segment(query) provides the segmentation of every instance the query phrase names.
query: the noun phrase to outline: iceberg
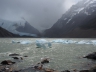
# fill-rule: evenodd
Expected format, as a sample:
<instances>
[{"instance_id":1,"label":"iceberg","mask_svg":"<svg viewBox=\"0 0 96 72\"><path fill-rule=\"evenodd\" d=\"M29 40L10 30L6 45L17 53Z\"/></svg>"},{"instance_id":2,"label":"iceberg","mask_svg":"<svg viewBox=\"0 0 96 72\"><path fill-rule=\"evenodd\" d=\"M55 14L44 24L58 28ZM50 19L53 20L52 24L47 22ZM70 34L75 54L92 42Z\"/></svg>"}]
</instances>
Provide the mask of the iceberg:
<instances>
[{"instance_id":1,"label":"iceberg","mask_svg":"<svg viewBox=\"0 0 96 72\"><path fill-rule=\"evenodd\" d=\"M18 41L12 40L12 43L20 43L20 41Z\"/></svg>"},{"instance_id":2,"label":"iceberg","mask_svg":"<svg viewBox=\"0 0 96 72\"><path fill-rule=\"evenodd\" d=\"M53 40L52 43L63 43L65 41L61 39L56 39L58 40Z\"/></svg>"},{"instance_id":3,"label":"iceberg","mask_svg":"<svg viewBox=\"0 0 96 72\"><path fill-rule=\"evenodd\" d=\"M12 40L12 43L16 43L23 44L31 44L33 42L31 41L26 40L24 41L18 41Z\"/></svg>"},{"instance_id":4,"label":"iceberg","mask_svg":"<svg viewBox=\"0 0 96 72\"><path fill-rule=\"evenodd\" d=\"M20 44L31 44L33 42L29 41L21 41Z\"/></svg>"},{"instance_id":5,"label":"iceberg","mask_svg":"<svg viewBox=\"0 0 96 72\"><path fill-rule=\"evenodd\" d=\"M47 47L51 48L52 45L50 41L49 43L48 41L44 39L39 39L41 40L36 40L36 44L37 48L49 48Z\"/></svg>"},{"instance_id":6,"label":"iceberg","mask_svg":"<svg viewBox=\"0 0 96 72\"><path fill-rule=\"evenodd\" d=\"M92 44L96 46L96 40L92 40L92 42L91 40Z\"/></svg>"},{"instance_id":7,"label":"iceberg","mask_svg":"<svg viewBox=\"0 0 96 72\"><path fill-rule=\"evenodd\" d=\"M77 44L94 44L90 41L83 40L76 43Z\"/></svg>"},{"instance_id":8,"label":"iceberg","mask_svg":"<svg viewBox=\"0 0 96 72\"><path fill-rule=\"evenodd\" d=\"M52 47L52 43L48 42L48 47L51 48Z\"/></svg>"},{"instance_id":9,"label":"iceberg","mask_svg":"<svg viewBox=\"0 0 96 72\"><path fill-rule=\"evenodd\" d=\"M58 40L53 40L52 43L60 43L67 44L76 43L76 41L69 40L57 39Z\"/></svg>"},{"instance_id":10,"label":"iceberg","mask_svg":"<svg viewBox=\"0 0 96 72\"><path fill-rule=\"evenodd\" d=\"M83 40L84 41L80 41L75 44L85 44L87 43Z\"/></svg>"}]
</instances>

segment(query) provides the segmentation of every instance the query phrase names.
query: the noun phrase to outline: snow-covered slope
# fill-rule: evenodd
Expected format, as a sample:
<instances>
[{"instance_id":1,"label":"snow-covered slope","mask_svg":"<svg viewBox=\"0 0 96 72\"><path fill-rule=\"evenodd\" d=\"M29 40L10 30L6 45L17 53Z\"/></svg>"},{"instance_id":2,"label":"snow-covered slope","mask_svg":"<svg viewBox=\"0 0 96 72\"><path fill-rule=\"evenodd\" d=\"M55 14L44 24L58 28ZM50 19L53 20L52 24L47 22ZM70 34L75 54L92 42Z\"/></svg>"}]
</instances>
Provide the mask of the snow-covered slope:
<instances>
[{"instance_id":1,"label":"snow-covered slope","mask_svg":"<svg viewBox=\"0 0 96 72\"><path fill-rule=\"evenodd\" d=\"M19 34L21 36L29 36L38 37L37 34L33 33L20 32L16 30L18 27L23 26L21 27L25 26L25 22L27 21L22 21L14 22L6 20L0 19L0 27L1 27L9 31L10 32L15 34Z\"/></svg>"},{"instance_id":2,"label":"snow-covered slope","mask_svg":"<svg viewBox=\"0 0 96 72\"><path fill-rule=\"evenodd\" d=\"M96 29L96 21L95 23L96 19L96 0L83 0L79 2L75 5L74 5L64 14L62 16L50 29L45 30L44 35L45 33L45 37L70 37L72 36L68 33L71 33L72 30L73 34L75 29L76 31L76 28L81 28L78 30L82 29L86 29L84 28L89 29ZM76 36L75 34L74 36Z\"/></svg>"},{"instance_id":3,"label":"snow-covered slope","mask_svg":"<svg viewBox=\"0 0 96 72\"><path fill-rule=\"evenodd\" d=\"M77 4L72 6L61 18L62 19L68 22L65 23L67 24L71 21L74 16L81 14L81 16L84 14L86 16L90 15L94 12L96 11L96 0L83 0L77 3Z\"/></svg>"}]
</instances>

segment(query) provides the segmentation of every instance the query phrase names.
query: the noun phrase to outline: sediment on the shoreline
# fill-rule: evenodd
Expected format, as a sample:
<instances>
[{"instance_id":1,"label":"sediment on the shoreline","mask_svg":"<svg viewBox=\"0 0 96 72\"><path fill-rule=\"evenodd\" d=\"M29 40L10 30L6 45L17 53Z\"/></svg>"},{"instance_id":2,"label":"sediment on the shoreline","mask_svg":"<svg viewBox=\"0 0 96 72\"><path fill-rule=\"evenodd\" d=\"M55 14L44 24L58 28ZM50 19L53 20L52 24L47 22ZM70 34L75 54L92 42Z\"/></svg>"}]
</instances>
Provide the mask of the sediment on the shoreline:
<instances>
[{"instance_id":1,"label":"sediment on the shoreline","mask_svg":"<svg viewBox=\"0 0 96 72\"><path fill-rule=\"evenodd\" d=\"M62 71L58 71L59 70L51 69L51 68L46 68L44 67L44 64L50 63L49 58L45 58L42 61L36 64L37 65L30 66L22 69L18 69L18 67L15 64L17 63L14 62L10 60L5 60L1 62L1 64L0 64L0 72L96 72L96 66L93 67L90 67L90 69L86 69L86 70L77 70L77 69L74 69L70 71L70 70L62 70ZM20 54L16 54L15 52L14 54L11 54L9 56L12 56L12 58L18 60L18 59L23 60L23 57L29 57L26 55L26 56L21 56ZM93 52L93 53L87 55L81 58L87 58L88 59L96 60L96 52ZM20 56L20 57L19 56ZM22 58L22 59L21 58Z\"/></svg>"}]
</instances>

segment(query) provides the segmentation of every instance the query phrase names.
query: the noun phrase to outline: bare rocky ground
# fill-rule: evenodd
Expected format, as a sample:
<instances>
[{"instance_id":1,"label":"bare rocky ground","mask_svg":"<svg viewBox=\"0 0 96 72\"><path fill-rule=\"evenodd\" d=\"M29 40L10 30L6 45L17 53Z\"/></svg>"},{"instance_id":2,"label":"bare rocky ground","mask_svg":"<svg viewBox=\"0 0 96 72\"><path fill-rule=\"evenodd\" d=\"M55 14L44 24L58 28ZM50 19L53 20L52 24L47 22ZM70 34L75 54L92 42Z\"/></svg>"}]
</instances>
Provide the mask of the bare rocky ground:
<instances>
[{"instance_id":1,"label":"bare rocky ground","mask_svg":"<svg viewBox=\"0 0 96 72\"><path fill-rule=\"evenodd\" d=\"M0 67L0 72L96 72L96 66L93 66L95 67L88 69L90 70L79 70L81 71L74 69L70 71L68 70L60 71L48 68L44 68L44 64L47 63L45 64L50 63L49 59L48 58L44 58L43 60L35 65L22 69L19 69L19 71L15 64L16 63L10 60L5 60L1 62ZM18 59L23 60L24 57L29 57L27 55L25 56L21 56L18 54L15 53L8 55L11 56L13 59L18 60ZM96 52L89 54L83 57L84 58L95 60L96 60ZM20 56L20 57L19 58L19 56Z\"/></svg>"}]
</instances>

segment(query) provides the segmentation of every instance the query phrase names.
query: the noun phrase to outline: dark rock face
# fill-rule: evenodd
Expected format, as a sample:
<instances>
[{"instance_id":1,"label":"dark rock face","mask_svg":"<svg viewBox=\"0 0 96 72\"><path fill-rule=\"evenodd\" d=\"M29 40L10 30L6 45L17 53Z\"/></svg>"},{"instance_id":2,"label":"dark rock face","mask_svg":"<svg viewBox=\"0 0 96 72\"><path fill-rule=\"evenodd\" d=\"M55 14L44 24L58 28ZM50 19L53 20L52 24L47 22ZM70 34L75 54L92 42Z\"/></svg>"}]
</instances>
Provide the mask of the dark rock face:
<instances>
[{"instance_id":1,"label":"dark rock face","mask_svg":"<svg viewBox=\"0 0 96 72\"><path fill-rule=\"evenodd\" d=\"M28 57L26 54L24 57Z\"/></svg>"},{"instance_id":2,"label":"dark rock face","mask_svg":"<svg viewBox=\"0 0 96 72\"><path fill-rule=\"evenodd\" d=\"M8 65L15 64L15 62L13 62L10 60L5 60L0 63L3 65Z\"/></svg>"},{"instance_id":3,"label":"dark rock face","mask_svg":"<svg viewBox=\"0 0 96 72\"><path fill-rule=\"evenodd\" d=\"M16 57L11 57L14 59L18 60L20 58Z\"/></svg>"},{"instance_id":4,"label":"dark rock face","mask_svg":"<svg viewBox=\"0 0 96 72\"><path fill-rule=\"evenodd\" d=\"M32 36L22 36L15 34L14 34L10 32L5 29L4 30L1 26L0 29L0 37L2 38L3 37L8 38L12 37L10 38L15 37L17 38L18 37L20 38L25 37L23 38L28 37L35 38Z\"/></svg>"},{"instance_id":5,"label":"dark rock face","mask_svg":"<svg viewBox=\"0 0 96 72\"><path fill-rule=\"evenodd\" d=\"M95 60L96 60L96 52L89 54L83 58L85 58Z\"/></svg>"},{"instance_id":6,"label":"dark rock face","mask_svg":"<svg viewBox=\"0 0 96 72\"><path fill-rule=\"evenodd\" d=\"M13 53L14 54L9 54L9 56L21 56L19 54Z\"/></svg>"},{"instance_id":7,"label":"dark rock face","mask_svg":"<svg viewBox=\"0 0 96 72\"><path fill-rule=\"evenodd\" d=\"M92 0L84 0L82 1L81 1L75 5L74 5L64 14L62 16L50 29L45 30L44 35L46 37L50 37L54 38L58 37L56 38L61 37L71 37L75 38L73 37L82 38L87 38L91 37L92 38L96 38L96 1Z\"/></svg>"},{"instance_id":8,"label":"dark rock face","mask_svg":"<svg viewBox=\"0 0 96 72\"><path fill-rule=\"evenodd\" d=\"M68 70L64 70L66 71L60 71L63 72L71 72Z\"/></svg>"},{"instance_id":9,"label":"dark rock face","mask_svg":"<svg viewBox=\"0 0 96 72\"><path fill-rule=\"evenodd\" d=\"M39 31L33 27L26 21L25 24L25 26L20 26L16 29L17 31L26 33L35 34L39 36L40 37L41 36Z\"/></svg>"},{"instance_id":10,"label":"dark rock face","mask_svg":"<svg viewBox=\"0 0 96 72\"><path fill-rule=\"evenodd\" d=\"M20 36L12 33L0 27L0 37L20 37Z\"/></svg>"},{"instance_id":11,"label":"dark rock face","mask_svg":"<svg viewBox=\"0 0 96 72\"><path fill-rule=\"evenodd\" d=\"M79 72L90 72L92 71L86 70L82 70Z\"/></svg>"},{"instance_id":12,"label":"dark rock face","mask_svg":"<svg viewBox=\"0 0 96 72\"><path fill-rule=\"evenodd\" d=\"M49 60L46 58L41 61L42 64L49 63Z\"/></svg>"}]
</instances>

